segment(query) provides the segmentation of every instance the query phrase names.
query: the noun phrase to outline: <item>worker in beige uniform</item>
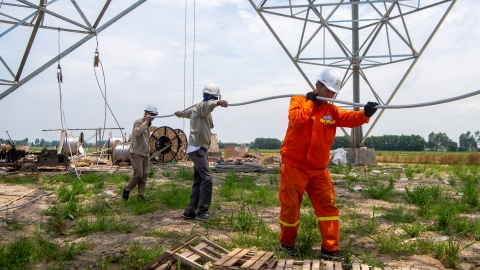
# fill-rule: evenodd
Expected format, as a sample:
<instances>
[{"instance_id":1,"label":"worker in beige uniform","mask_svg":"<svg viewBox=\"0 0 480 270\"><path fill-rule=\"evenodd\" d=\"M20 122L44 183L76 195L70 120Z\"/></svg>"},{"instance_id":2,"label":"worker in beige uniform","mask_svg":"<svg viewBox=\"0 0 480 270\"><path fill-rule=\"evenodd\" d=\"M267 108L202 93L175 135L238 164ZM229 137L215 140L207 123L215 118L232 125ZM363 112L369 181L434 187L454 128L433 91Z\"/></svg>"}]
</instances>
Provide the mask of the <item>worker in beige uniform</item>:
<instances>
[{"instance_id":1,"label":"worker in beige uniform","mask_svg":"<svg viewBox=\"0 0 480 270\"><path fill-rule=\"evenodd\" d=\"M180 118L190 118L190 132L187 153L194 164L194 176L190 201L184 212L184 218L189 219L195 219L205 221L209 219L208 210L212 199L213 181L209 169L207 151L211 142L211 131L213 124L211 113L217 106L228 107L228 101L221 100L220 89L216 84L208 83L203 89L203 101L199 103L191 109L182 112L176 111L175 115Z\"/></svg>"},{"instance_id":2,"label":"worker in beige uniform","mask_svg":"<svg viewBox=\"0 0 480 270\"><path fill-rule=\"evenodd\" d=\"M151 116L155 116L158 114L156 106L148 105L144 111L144 117L136 120L133 126L130 149L130 159L133 169L133 174L131 179L128 184L124 187L122 199L128 200L130 191L138 186L138 200L145 200L145 193L148 173L149 171L149 128L154 118Z\"/></svg>"}]
</instances>

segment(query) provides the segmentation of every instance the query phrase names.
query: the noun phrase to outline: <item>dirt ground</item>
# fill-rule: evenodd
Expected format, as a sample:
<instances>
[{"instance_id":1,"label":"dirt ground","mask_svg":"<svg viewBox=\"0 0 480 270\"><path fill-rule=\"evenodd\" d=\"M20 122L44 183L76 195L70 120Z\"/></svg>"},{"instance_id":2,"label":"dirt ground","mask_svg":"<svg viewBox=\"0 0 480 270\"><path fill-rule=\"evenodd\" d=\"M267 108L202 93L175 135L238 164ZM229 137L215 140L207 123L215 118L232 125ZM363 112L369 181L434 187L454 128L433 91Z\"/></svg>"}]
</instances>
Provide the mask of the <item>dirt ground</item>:
<instances>
[{"instance_id":1,"label":"dirt ground","mask_svg":"<svg viewBox=\"0 0 480 270\"><path fill-rule=\"evenodd\" d=\"M71 232L54 240L60 244L72 241L80 242L87 241L93 245L82 255L78 256L72 264L71 269L84 269L95 268L98 261L113 256L113 262L119 261L125 256L127 243L137 242L144 246L160 244L169 247L174 245L157 238L144 236L153 230L162 230L175 231L187 234L195 228L199 233L207 234L211 241L228 243L230 237L223 231L209 228L207 233L202 226L196 226L196 221L189 221L182 218L182 210L175 211L159 211L145 215L126 217L139 226L133 233L96 233L80 238ZM9 239L20 233L12 227L15 222L19 222L25 225L20 231L26 235L37 230L43 219L49 218L41 215L41 211L46 210L58 197L53 193L25 206L0 212L0 238ZM48 192L33 184L0 184L0 209L8 205L19 205ZM415 255L397 260L387 255L379 254L377 260L383 262L390 267L407 267L419 269L446 269L440 261L429 256ZM374 207L391 207L390 203L383 201L362 198L359 193L349 191L345 186L336 186L337 198L348 196L354 199L357 212L363 215L371 217ZM462 269L480 269L480 243L476 242L461 251L464 263L462 265ZM264 221L274 230L279 230L278 221L280 207L273 207L264 210L260 213ZM375 247L372 239L352 236L352 248L369 252ZM426 183L444 185L443 179L425 179L421 176L416 176L413 181L417 184ZM404 193L407 182L396 181L394 190ZM169 180L161 178L161 174L156 173L154 181L164 182ZM104 198L108 200L121 200L121 194L115 194L117 196ZM34 269L46 269L48 265L38 264ZM104 191L117 192L113 187L106 186ZM444 236L428 234L421 237L432 238ZM474 213L471 218L480 219L480 213ZM117 269L115 264L110 264L107 269ZM55 174L58 172L49 172L46 174ZM118 264L118 269L122 269L122 265ZM386 225L379 223L380 228ZM349 209L341 209L342 212ZM42 172L39 176L46 173Z\"/></svg>"}]
</instances>

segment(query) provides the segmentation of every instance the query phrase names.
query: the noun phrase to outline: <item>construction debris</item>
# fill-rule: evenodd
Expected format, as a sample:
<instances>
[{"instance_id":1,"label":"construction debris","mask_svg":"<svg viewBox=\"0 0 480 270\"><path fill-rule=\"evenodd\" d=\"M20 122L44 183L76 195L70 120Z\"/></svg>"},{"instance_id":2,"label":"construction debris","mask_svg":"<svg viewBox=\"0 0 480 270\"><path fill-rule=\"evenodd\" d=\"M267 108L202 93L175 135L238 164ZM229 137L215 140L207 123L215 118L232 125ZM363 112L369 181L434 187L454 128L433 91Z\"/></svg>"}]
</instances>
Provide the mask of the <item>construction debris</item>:
<instances>
[{"instance_id":1,"label":"construction debris","mask_svg":"<svg viewBox=\"0 0 480 270\"><path fill-rule=\"evenodd\" d=\"M231 161L227 160L217 164L213 169L212 167L212 171L217 172L255 172L272 173L274 172L274 168L270 167L266 167L257 163L253 162L243 162Z\"/></svg>"}]
</instances>

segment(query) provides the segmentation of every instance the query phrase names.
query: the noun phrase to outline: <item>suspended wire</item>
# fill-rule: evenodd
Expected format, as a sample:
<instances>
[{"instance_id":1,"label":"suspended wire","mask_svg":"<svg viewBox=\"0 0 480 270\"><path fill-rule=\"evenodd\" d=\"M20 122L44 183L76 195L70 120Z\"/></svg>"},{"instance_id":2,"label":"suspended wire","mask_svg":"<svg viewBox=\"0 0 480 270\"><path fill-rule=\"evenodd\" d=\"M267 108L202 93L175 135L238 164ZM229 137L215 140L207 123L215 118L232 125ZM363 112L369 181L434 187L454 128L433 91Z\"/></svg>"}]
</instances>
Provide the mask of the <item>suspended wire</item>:
<instances>
[{"instance_id":1,"label":"suspended wire","mask_svg":"<svg viewBox=\"0 0 480 270\"><path fill-rule=\"evenodd\" d=\"M396 109L413 108L429 106L441 104L459 100L480 94L480 89L463 95L458 96L436 101L422 103L402 105L378 105L374 108L381 109ZM283 95L279 95L243 102L239 103L228 104L228 106L239 106L251 104L264 101L282 98L297 96L305 96L300 94L287 94ZM337 103L355 106L356 107L363 107L367 104L357 103L327 98L317 96L317 99L322 100L328 101L333 103ZM174 116L174 113L169 115L159 116L152 117L155 118L165 118ZM197 105L193 105L180 112L182 113L192 108Z\"/></svg>"},{"instance_id":2,"label":"suspended wire","mask_svg":"<svg viewBox=\"0 0 480 270\"><path fill-rule=\"evenodd\" d=\"M185 0L185 7L184 26L184 86L183 93L184 101L184 105L183 107L185 111L186 103L186 55L187 37L187 1L189 0ZM183 119L183 131L185 128L185 122Z\"/></svg>"},{"instance_id":3,"label":"suspended wire","mask_svg":"<svg viewBox=\"0 0 480 270\"><path fill-rule=\"evenodd\" d=\"M193 76L192 83L192 105L194 104L195 88L195 54L196 36L196 0L194 0L194 20L193 27L194 25L193 35L194 33L193 40L193 66L192 71L193 73L192 78Z\"/></svg>"},{"instance_id":4,"label":"suspended wire","mask_svg":"<svg viewBox=\"0 0 480 270\"><path fill-rule=\"evenodd\" d=\"M103 131L101 136L101 140L104 141L100 153L100 158L103 154L103 152L106 145L107 140L104 140L104 135L106 128L106 109L108 108L118 127L121 133L122 138L126 137L125 136L123 132L115 115L109 105L106 95L107 93L106 78L104 70L103 64L99 57L98 46L98 39L97 35L95 35L96 39L96 47L94 65L94 72L97 83L98 86L105 103L105 114ZM102 71L103 81L105 91L105 95L103 91L97 75L95 67L98 66L97 63L100 65ZM99 159L97 160L97 166L98 164Z\"/></svg>"},{"instance_id":5,"label":"suspended wire","mask_svg":"<svg viewBox=\"0 0 480 270\"><path fill-rule=\"evenodd\" d=\"M69 135L67 132L67 125L65 115L63 108L63 99L62 92L61 83L63 83L63 76L60 61L60 28L58 28L58 42L57 40L58 48L58 57L57 76L57 80L59 89L60 109L60 114L62 129L62 131L65 135L65 140L58 143L66 143L69 149L71 159L74 166L74 170L77 177L80 181L82 181L78 172L76 168L75 162L72 151L71 146L68 142L68 139ZM62 148L63 150L63 146L62 144Z\"/></svg>"}]
</instances>

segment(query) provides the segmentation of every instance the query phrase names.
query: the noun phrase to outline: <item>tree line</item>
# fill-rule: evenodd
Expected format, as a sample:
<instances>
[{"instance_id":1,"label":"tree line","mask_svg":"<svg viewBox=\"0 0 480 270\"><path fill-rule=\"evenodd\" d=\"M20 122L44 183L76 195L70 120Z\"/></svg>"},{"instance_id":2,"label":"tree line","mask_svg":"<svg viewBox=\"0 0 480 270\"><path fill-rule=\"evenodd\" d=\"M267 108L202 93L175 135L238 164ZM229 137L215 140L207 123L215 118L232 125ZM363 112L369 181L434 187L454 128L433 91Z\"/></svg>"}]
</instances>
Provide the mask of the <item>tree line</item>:
<instances>
[{"instance_id":1,"label":"tree line","mask_svg":"<svg viewBox=\"0 0 480 270\"><path fill-rule=\"evenodd\" d=\"M416 135L394 135L370 136L365 140L364 145L369 148L385 151L422 151L426 150L437 151L473 151L477 150L480 143L480 131L472 132L469 131L460 135L458 143L449 138L445 133L439 132L440 133L431 132L426 141L422 136ZM253 142L240 144L241 143L227 143L219 141L219 148L223 149L227 146L239 146L243 145L251 148L264 149L280 149L283 141L275 138L256 138ZM33 142L29 142L28 138L21 140L14 140L15 146L28 145L38 147L52 147L60 145L58 140L47 141L43 139L37 139ZM336 136L331 149L343 148L347 148L351 147L347 136ZM5 144L10 144L9 140L0 138L0 143ZM94 147L96 143L86 143L85 146ZM104 142L99 140L98 145L102 146Z\"/></svg>"}]
</instances>

